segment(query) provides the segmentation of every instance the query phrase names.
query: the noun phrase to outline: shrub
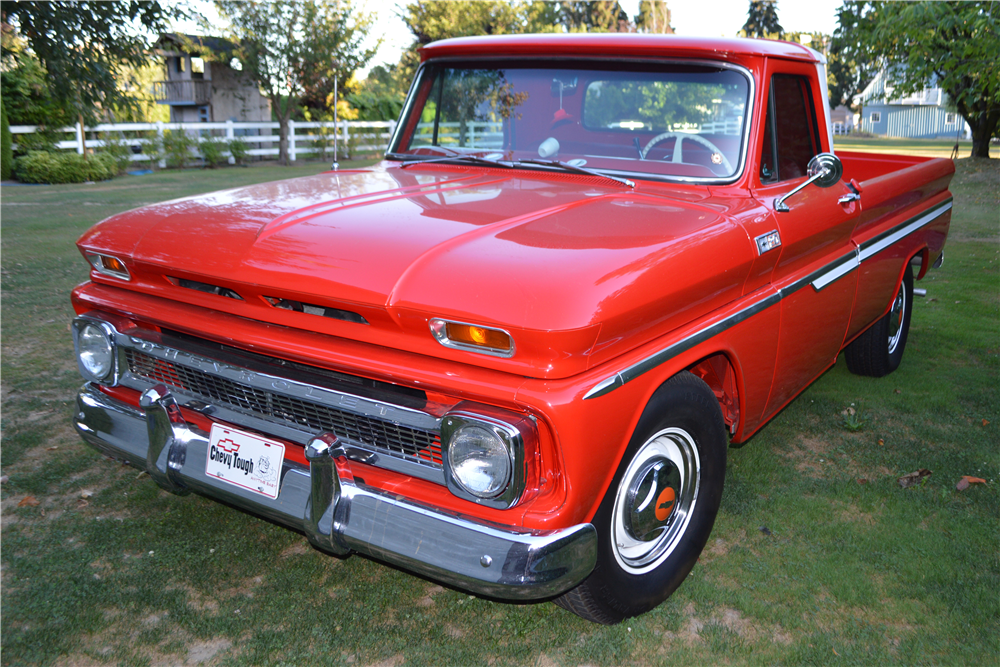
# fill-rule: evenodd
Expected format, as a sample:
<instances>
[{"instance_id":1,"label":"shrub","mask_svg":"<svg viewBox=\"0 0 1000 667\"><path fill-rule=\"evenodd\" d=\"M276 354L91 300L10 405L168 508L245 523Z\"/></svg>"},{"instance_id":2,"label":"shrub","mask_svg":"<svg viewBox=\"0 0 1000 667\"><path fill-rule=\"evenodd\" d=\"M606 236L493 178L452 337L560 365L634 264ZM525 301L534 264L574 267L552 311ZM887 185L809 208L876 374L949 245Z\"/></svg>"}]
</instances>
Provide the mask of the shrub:
<instances>
[{"instance_id":1,"label":"shrub","mask_svg":"<svg viewBox=\"0 0 1000 667\"><path fill-rule=\"evenodd\" d=\"M142 146L142 153L149 157L149 167L152 169L158 168L160 160L164 159L164 154L163 143L160 134L155 131L150 131L144 134L145 143Z\"/></svg>"},{"instance_id":2,"label":"shrub","mask_svg":"<svg viewBox=\"0 0 1000 667\"><path fill-rule=\"evenodd\" d=\"M55 133L48 129L38 125L38 132L18 135L17 146L15 153L18 156L22 156L32 152L59 152L57 145L58 141Z\"/></svg>"},{"instance_id":3,"label":"shrub","mask_svg":"<svg viewBox=\"0 0 1000 667\"><path fill-rule=\"evenodd\" d=\"M332 153L332 149L334 144L334 139L333 128L324 125L318 128L314 139L311 146L317 150L316 156L324 160L328 159L328 154Z\"/></svg>"},{"instance_id":4,"label":"shrub","mask_svg":"<svg viewBox=\"0 0 1000 667\"><path fill-rule=\"evenodd\" d=\"M249 146L242 138L236 137L228 142L229 151L238 165L242 165L246 164L249 154Z\"/></svg>"},{"instance_id":5,"label":"shrub","mask_svg":"<svg viewBox=\"0 0 1000 667\"><path fill-rule=\"evenodd\" d=\"M117 166L114 158L106 153L98 153L86 157L75 153L58 153L35 151L14 160L14 173L20 181L28 183L76 183L111 179L117 172Z\"/></svg>"},{"instance_id":6,"label":"shrub","mask_svg":"<svg viewBox=\"0 0 1000 667\"><path fill-rule=\"evenodd\" d=\"M13 157L12 148L12 138L6 113L2 106L2 102L0 102L0 177L4 180L10 179L11 175Z\"/></svg>"},{"instance_id":7,"label":"shrub","mask_svg":"<svg viewBox=\"0 0 1000 667\"><path fill-rule=\"evenodd\" d=\"M120 174L125 172L131 164L132 148L124 139L123 135L120 133L107 133L103 138L104 146L101 152L111 157L115 164L116 174Z\"/></svg>"},{"instance_id":8,"label":"shrub","mask_svg":"<svg viewBox=\"0 0 1000 667\"><path fill-rule=\"evenodd\" d=\"M208 137L201 140L199 148L205 162L205 167L214 168L224 163L226 159L224 152L226 148L226 142L212 137Z\"/></svg>"},{"instance_id":9,"label":"shrub","mask_svg":"<svg viewBox=\"0 0 1000 667\"><path fill-rule=\"evenodd\" d=\"M184 167L186 163L192 156L191 151L195 144L195 140L183 130L174 131L166 130L163 136L163 146L168 167L179 168Z\"/></svg>"}]
</instances>

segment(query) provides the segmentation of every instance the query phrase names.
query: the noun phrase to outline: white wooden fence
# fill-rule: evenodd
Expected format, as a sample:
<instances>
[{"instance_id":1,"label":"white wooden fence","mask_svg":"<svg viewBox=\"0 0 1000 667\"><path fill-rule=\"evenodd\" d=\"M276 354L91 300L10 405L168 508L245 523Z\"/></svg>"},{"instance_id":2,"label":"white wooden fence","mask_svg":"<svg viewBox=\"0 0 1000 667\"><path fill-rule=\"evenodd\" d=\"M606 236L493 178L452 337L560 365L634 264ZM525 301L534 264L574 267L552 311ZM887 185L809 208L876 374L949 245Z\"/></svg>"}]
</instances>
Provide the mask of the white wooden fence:
<instances>
[{"instance_id":1,"label":"white wooden fence","mask_svg":"<svg viewBox=\"0 0 1000 667\"><path fill-rule=\"evenodd\" d=\"M503 138L502 123L491 121L469 121L465 123L464 138L458 121L452 122L440 122L437 126L438 131L437 140L440 145L448 147L457 147L487 149L500 149L503 145ZM415 130L415 142L432 139L435 127L433 123L418 123Z\"/></svg>"},{"instance_id":2,"label":"white wooden fence","mask_svg":"<svg viewBox=\"0 0 1000 667\"><path fill-rule=\"evenodd\" d=\"M204 139L212 137L228 140L240 138L250 147L248 154L254 156L278 156L279 122L248 122L226 121L193 123L133 123L103 124L85 128L85 136L79 126L62 128L57 133L73 135L55 144L59 149L76 151L81 154L87 149L105 147L105 137L112 135L111 140L133 147L132 162L141 162L151 160L141 150L150 141L149 134L154 132L159 135L161 146L164 130L183 131ZM293 162L300 156L323 152L333 154L335 132L339 156L346 156L350 153L384 152L395 127L396 121L340 121L335 128L333 122L303 122L289 121L289 157ZM18 135L28 135L38 131L37 126L10 126L16 144ZM160 160L160 167L165 166L165 160Z\"/></svg>"}]
</instances>

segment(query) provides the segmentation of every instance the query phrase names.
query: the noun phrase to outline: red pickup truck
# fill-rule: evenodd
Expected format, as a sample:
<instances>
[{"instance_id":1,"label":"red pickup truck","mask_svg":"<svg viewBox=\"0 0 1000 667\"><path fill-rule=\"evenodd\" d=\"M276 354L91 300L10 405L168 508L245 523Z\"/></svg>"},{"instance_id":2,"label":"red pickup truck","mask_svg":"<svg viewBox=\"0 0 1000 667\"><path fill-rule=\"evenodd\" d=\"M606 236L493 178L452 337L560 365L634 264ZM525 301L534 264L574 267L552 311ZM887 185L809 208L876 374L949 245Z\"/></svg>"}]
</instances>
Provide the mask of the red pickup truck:
<instances>
[{"instance_id":1,"label":"red pickup truck","mask_svg":"<svg viewBox=\"0 0 1000 667\"><path fill-rule=\"evenodd\" d=\"M656 607L683 581L709 537L723 490L727 447L748 439L843 353L852 372L880 377L900 365L910 321L914 281L940 262L951 216L951 160L832 152L822 56L800 45L772 41L620 35L527 36L451 39L428 45L384 161L370 169L337 171L163 203L114 216L85 233L78 246L92 266L90 280L73 291L74 341L85 384L78 397L76 429L95 448L144 470L169 492L203 494L301 531L319 549L342 556L357 551L481 595L513 600L549 599L596 623L613 623Z\"/></svg>"}]
</instances>

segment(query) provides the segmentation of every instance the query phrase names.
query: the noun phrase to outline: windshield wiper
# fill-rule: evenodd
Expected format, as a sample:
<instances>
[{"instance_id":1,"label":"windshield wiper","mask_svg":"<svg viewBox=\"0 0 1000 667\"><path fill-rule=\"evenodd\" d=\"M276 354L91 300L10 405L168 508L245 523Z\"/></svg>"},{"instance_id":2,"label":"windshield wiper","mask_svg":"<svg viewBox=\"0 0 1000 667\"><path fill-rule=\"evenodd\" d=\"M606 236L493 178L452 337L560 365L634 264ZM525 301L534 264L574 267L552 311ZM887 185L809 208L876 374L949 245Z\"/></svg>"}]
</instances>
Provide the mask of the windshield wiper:
<instances>
[{"instance_id":1,"label":"windshield wiper","mask_svg":"<svg viewBox=\"0 0 1000 667\"><path fill-rule=\"evenodd\" d=\"M509 162L504 162L492 156L502 157L502 154L490 154L485 156L454 154L426 159L417 159L404 161L400 166L401 169L414 164L423 164L439 162L469 162L477 164L483 164L508 168L514 166Z\"/></svg>"},{"instance_id":2,"label":"windshield wiper","mask_svg":"<svg viewBox=\"0 0 1000 667\"><path fill-rule=\"evenodd\" d=\"M582 174L612 180L634 189L636 184L628 179L602 173L598 171L571 164L563 161L555 160L520 159L516 162L519 164L531 164L543 166L556 167L568 172Z\"/></svg>"}]
</instances>

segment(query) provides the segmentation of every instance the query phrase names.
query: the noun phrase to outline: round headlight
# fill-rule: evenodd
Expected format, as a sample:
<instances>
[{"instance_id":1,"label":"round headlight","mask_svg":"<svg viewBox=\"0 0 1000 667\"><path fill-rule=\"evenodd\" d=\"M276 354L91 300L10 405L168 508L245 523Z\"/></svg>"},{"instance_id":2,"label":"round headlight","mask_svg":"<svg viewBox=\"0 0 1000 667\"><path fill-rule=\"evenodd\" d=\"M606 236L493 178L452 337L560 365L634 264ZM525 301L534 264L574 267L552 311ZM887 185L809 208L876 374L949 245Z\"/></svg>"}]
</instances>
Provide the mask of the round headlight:
<instances>
[{"instance_id":1,"label":"round headlight","mask_svg":"<svg viewBox=\"0 0 1000 667\"><path fill-rule=\"evenodd\" d=\"M78 336L78 356L81 367L94 379L103 380L112 372L114 363L113 350L110 340L101 327L87 323L80 328Z\"/></svg>"},{"instance_id":2,"label":"round headlight","mask_svg":"<svg viewBox=\"0 0 1000 667\"><path fill-rule=\"evenodd\" d=\"M448 446L448 461L455 480L469 493L480 498L491 498L501 493L510 481L512 467L508 449L501 437L487 427L473 424L468 424L459 428L453 436Z\"/></svg>"}]
</instances>

